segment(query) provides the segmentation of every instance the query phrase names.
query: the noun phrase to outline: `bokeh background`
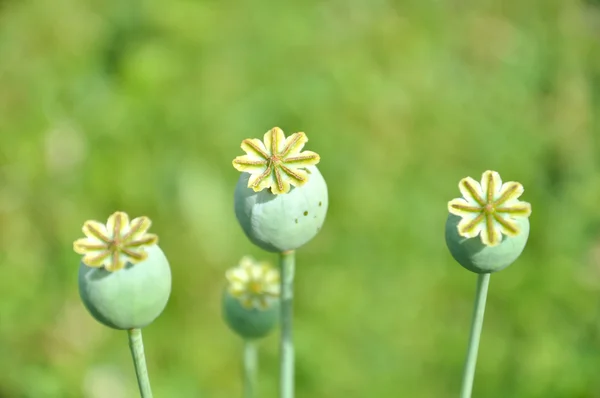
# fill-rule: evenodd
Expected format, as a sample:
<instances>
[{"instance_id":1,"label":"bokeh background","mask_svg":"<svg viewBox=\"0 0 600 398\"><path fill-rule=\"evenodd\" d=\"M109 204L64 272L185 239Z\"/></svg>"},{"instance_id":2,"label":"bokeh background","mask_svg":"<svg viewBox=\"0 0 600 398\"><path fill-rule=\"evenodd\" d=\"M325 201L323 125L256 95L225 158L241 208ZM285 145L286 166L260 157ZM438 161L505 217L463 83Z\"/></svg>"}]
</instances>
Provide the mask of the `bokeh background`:
<instances>
[{"instance_id":1,"label":"bokeh background","mask_svg":"<svg viewBox=\"0 0 600 398\"><path fill-rule=\"evenodd\" d=\"M492 277L474 392L480 398L600 398L600 135L596 121L600 104L600 3L569 0L407 0L351 0L268 2L177 0L1 0L0 9L0 398L130 398L138 393L125 334L102 327L85 312L77 293L78 260L71 247L86 219L103 220L116 209L150 217L173 267L173 293L165 313L143 332L155 397L231 398L241 396L239 370L241 341L222 323L219 306L225 271L246 254L274 262L277 258L252 247L239 228L233 212L233 192L239 173L230 165L243 138L259 137L275 125L287 132L305 131L310 139L306 148L318 152L330 192L329 216L321 233L298 253L295 314L298 398L458 397L476 277L453 262L443 242L447 201L458 196L458 180L492 169L526 186L523 199L533 204L530 241L519 262ZM277 337L276 333L261 344L261 397L277 397Z\"/></svg>"}]
</instances>

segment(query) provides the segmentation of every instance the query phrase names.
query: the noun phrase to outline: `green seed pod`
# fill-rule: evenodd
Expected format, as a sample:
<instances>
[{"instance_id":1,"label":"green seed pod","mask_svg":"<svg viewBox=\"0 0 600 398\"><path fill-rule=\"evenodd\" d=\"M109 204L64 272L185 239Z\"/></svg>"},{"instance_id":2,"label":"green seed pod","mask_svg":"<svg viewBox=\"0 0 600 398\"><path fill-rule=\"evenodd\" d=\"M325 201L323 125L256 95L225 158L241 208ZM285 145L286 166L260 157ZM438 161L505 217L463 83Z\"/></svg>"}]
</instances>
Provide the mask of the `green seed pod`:
<instances>
[{"instance_id":1,"label":"green seed pod","mask_svg":"<svg viewBox=\"0 0 600 398\"><path fill-rule=\"evenodd\" d=\"M479 237L471 238L466 238L459 235L457 227L461 219L460 217L450 214L447 219L445 235L447 247L455 260L466 269L476 273L492 273L500 271L512 264L522 253L526 245L529 234L529 220L526 218L520 218L517 222L521 230L519 234L513 237L509 236L503 236L501 243L495 246L491 246L484 245Z\"/></svg>"},{"instance_id":2,"label":"green seed pod","mask_svg":"<svg viewBox=\"0 0 600 398\"><path fill-rule=\"evenodd\" d=\"M253 308L246 308L241 302L226 291L223 294L222 306L223 316L230 329L244 339L257 339L265 337L273 330L277 323L279 318L279 304L275 303L264 310Z\"/></svg>"},{"instance_id":3,"label":"green seed pod","mask_svg":"<svg viewBox=\"0 0 600 398\"><path fill-rule=\"evenodd\" d=\"M165 255L157 244L146 248L148 255L146 259L136 264L127 263L124 268L116 272L110 272L103 268L91 268L82 262L79 269L79 290L80 296L86 308L96 320L109 327L122 330L136 328L142 328L153 322L164 310L170 297L171 287L171 274L169 264Z\"/></svg>"},{"instance_id":4,"label":"green seed pod","mask_svg":"<svg viewBox=\"0 0 600 398\"><path fill-rule=\"evenodd\" d=\"M157 244L158 239L157 235L145 233L150 226L150 220L145 217L136 218L130 223L127 214L118 211L110 217L106 225L93 221L87 221L83 228L86 238L77 240L74 244L74 251L84 255L79 268L79 293L85 307L96 320L108 327L121 330L145 327L154 321L164 310L170 297L171 287L171 272L167 258Z\"/></svg>"},{"instance_id":5,"label":"green seed pod","mask_svg":"<svg viewBox=\"0 0 600 398\"><path fill-rule=\"evenodd\" d=\"M517 200L524 190L521 184L514 182L507 182L503 184L499 174L489 170L484 172L480 183L469 177L462 179L458 185L463 197L451 200L448 204L449 215L446 221L445 236L448 248L455 260L465 268L476 273L490 273L497 272L511 265L523 252L529 236L529 217L531 213L531 204Z\"/></svg>"},{"instance_id":6,"label":"green seed pod","mask_svg":"<svg viewBox=\"0 0 600 398\"><path fill-rule=\"evenodd\" d=\"M250 257L243 257L238 266L227 271L226 276L228 284L222 296L222 312L226 323L236 334L245 339L258 339L266 336L273 330L279 320L279 301L280 287L279 272L266 263L259 263Z\"/></svg>"},{"instance_id":7,"label":"green seed pod","mask_svg":"<svg viewBox=\"0 0 600 398\"><path fill-rule=\"evenodd\" d=\"M256 245L267 251L280 252L298 249L312 239L322 227L327 212L328 200L327 186L323 177L315 165L320 161L319 155L310 151L301 151L308 139L303 132L295 133L286 138L282 130L276 127L265 133L263 141L256 139L245 139L240 146L247 154L233 159L233 167L242 172L235 190L235 211L237 219L248 238Z\"/></svg>"},{"instance_id":8,"label":"green seed pod","mask_svg":"<svg viewBox=\"0 0 600 398\"><path fill-rule=\"evenodd\" d=\"M297 249L304 245L316 236L325 221L328 205L328 195L326 182L316 166L310 166L306 168L310 174L310 178L307 183L300 187L292 187L288 193L276 195L268 190L256 192L247 187L250 174L242 173L235 189L235 214L240 225L251 242L267 251L274 252L280 252Z\"/></svg>"}]
</instances>

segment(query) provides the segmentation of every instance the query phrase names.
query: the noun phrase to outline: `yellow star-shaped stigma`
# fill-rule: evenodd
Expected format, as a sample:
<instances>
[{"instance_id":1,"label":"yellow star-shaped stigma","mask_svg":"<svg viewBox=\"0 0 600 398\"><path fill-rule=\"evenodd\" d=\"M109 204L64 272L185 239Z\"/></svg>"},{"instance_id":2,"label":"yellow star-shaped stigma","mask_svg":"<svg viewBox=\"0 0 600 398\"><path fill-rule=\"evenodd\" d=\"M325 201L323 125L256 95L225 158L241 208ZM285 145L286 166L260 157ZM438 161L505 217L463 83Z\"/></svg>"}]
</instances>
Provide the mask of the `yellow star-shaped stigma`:
<instances>
[{"instance_id":1,"label":"yellow star-shaped stigma","mask_svg":"<svg viewBox=\"0 0 600 398\"><path fill-rule=\"evenodd\" d=\"M108 271L113 272L124 268L127 262L135 264L147 259L146 247L156 244L158 240L157 235L146 233L151 225L150 219L146 217L136 218L130 222L127 214L123 212L116 212L108 218L106 225L96 221L86 221L82 229L86 237L76 240L73 245L74 251L84 256L81 262L91 267L103 267Z\"/></svg>"},{"instance_id":2,"label":"yellow star-shaped stigma","mask_svg":"<svg viewBox=\"0 0 600 398\"><path fill-rule=\"evenodd\" d=\"M300 187L308 181L308 173L305 168L311 165L315 165L321 160L317 153L309 151L300 152L308 140L304 132L295 133L286 138L281 128L275 127L266 133L262 142L258 139L244 139L240 147L246 152L246 155L236 157L233 161L233 165L238 171L251 173L248 183L248 188L252 188L255 192L259 192L266 188L270 188L273 194L284 194L290 191L291 186Z\"/></svg>"},{"instance_id":3,"label":"yellow star-shaped stigma","mask_svg":"<svg viewBox=\"0 0 600 398\"><path fill-rule=\"evenodd\" d=\"M469 177L462 179L459 184L459 189L463 197L451 200L448 204L449 212L462 218L457 227L460 235L467 238L473 238L480 234L481 242L487 246L495 246L501 243L503 234L509 236L516 236L521 232L516 220L520 217L529 217L531 213L531 204L517 200L524 192L523 186L517 182L509 182L503 183L498 172L488 170L484 172L480 183Z\"/></svg>"},{"instance_id":4,"label":"yellow star-shaped stigma","mask_svg":"<svg viewBox=\"0 0 600 398\"><path fill-rule=\"evenodd\" d=\"M280 281L279 270L272 268L268 263L257 262L251 257L245 256L241 260L238 266L230 269L226 272L226 278L228 282L228 290L230 294L241 302L243 306L250 309L253 308L261 310L266 310L279 299L280 291Z\"/></svg>"}]
</instances>

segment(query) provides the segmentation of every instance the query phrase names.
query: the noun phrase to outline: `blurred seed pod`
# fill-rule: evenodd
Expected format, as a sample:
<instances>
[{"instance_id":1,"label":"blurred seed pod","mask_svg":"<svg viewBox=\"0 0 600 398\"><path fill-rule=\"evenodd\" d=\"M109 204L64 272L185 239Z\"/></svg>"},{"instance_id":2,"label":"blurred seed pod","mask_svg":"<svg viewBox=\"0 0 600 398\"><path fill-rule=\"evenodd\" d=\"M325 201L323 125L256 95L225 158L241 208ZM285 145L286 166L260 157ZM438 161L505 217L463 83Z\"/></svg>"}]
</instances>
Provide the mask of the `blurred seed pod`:
<instances>
[{"instance_id":1,"label":"blurred seed pod","mask_svg":"<svg viewBox=\"0 0 600 398\"><path fill-rule=\"evenodd\" d=\"M267 336L278 323L279 315L279 296L280 292L279 277L279 272L266 263L259 263L249 257L243 257L238 266L227 271L226 275L227 285L222 296L222 310L224 319L230 329L244 339L258 339Z\"/></svg>"},{"instance_id":2,"label":"blurred seed pod","mask_svg":"<svg viewBox=\"0 0 600 398\"><path fill-rule=\"evenodd\" d=\"M223 315L226 322L230 329L244 339L257 339L265 337L272 331L277 324L279 317L279 306L277 303L264 310L260 310L255 308L247 308L242 305L240 301L226 292L223 295Z\"/></svg>"}]
</instances>

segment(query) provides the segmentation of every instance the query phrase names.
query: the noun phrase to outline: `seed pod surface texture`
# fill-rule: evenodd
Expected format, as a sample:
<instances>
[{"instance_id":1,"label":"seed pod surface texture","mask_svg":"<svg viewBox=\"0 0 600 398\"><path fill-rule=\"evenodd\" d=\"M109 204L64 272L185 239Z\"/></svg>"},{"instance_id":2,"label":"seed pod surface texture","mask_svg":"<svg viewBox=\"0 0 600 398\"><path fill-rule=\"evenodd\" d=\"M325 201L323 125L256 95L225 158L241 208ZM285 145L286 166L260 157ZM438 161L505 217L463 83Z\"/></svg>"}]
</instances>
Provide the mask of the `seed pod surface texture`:
<instances>
[{"instance_id":1,"label":"seed pod surface texture","mask_svg":"<svg viewBox=\"0 0 600 398\"><path fill-rule=\"evenodd\" d=\"M496 246L490 247L483 244L479 236L472 238L466 238L459 235L457 227L462 218L449 213L446 224L445 233L446 242L449 250L456 261L465 268L476 273L492 273L500 271L506 268L510 265L520 256L524 249L528 239L530 226L528 218L518 218L517 221L520 228L519 234L513 237L504 235L501 243Z\"/></svg>"},{"instance_id":2,"label":"seed pod surface texture","mask_svg":"<svg viewBox=\"0 0 600 398\"><path fill-rule=\"evenodd\" d=\"M238 181L235 191L235 213L239 223L247 236L254 244L269 252L280 252L298 249L315 237L320 230L325 220L328 206L328 194L326 182L316 166L308 166L309 180L302 187L294 187L286 194L274 195L268 188L256 193L247 187L250 174L242 173Z\"/></svg>"},{"instance_id":3,"label":"seed pod surface texture","mask_svg":"<svg viewBox=\"0 0 600 398\"><path fill-rule=\"evenodd\" d=\"M168 260L158 245L153 245L146 248L148 255L146 259L134 265L129 263L121 270L114 272L107 271L103 268L93 268L81 263L79 270L79 288L80 296L85 306L92 316L101 323L109 327L121 330L145 327L154 321L164 310L170 297L171 287L171 273Z\"/></svg>"}]
</instances>

